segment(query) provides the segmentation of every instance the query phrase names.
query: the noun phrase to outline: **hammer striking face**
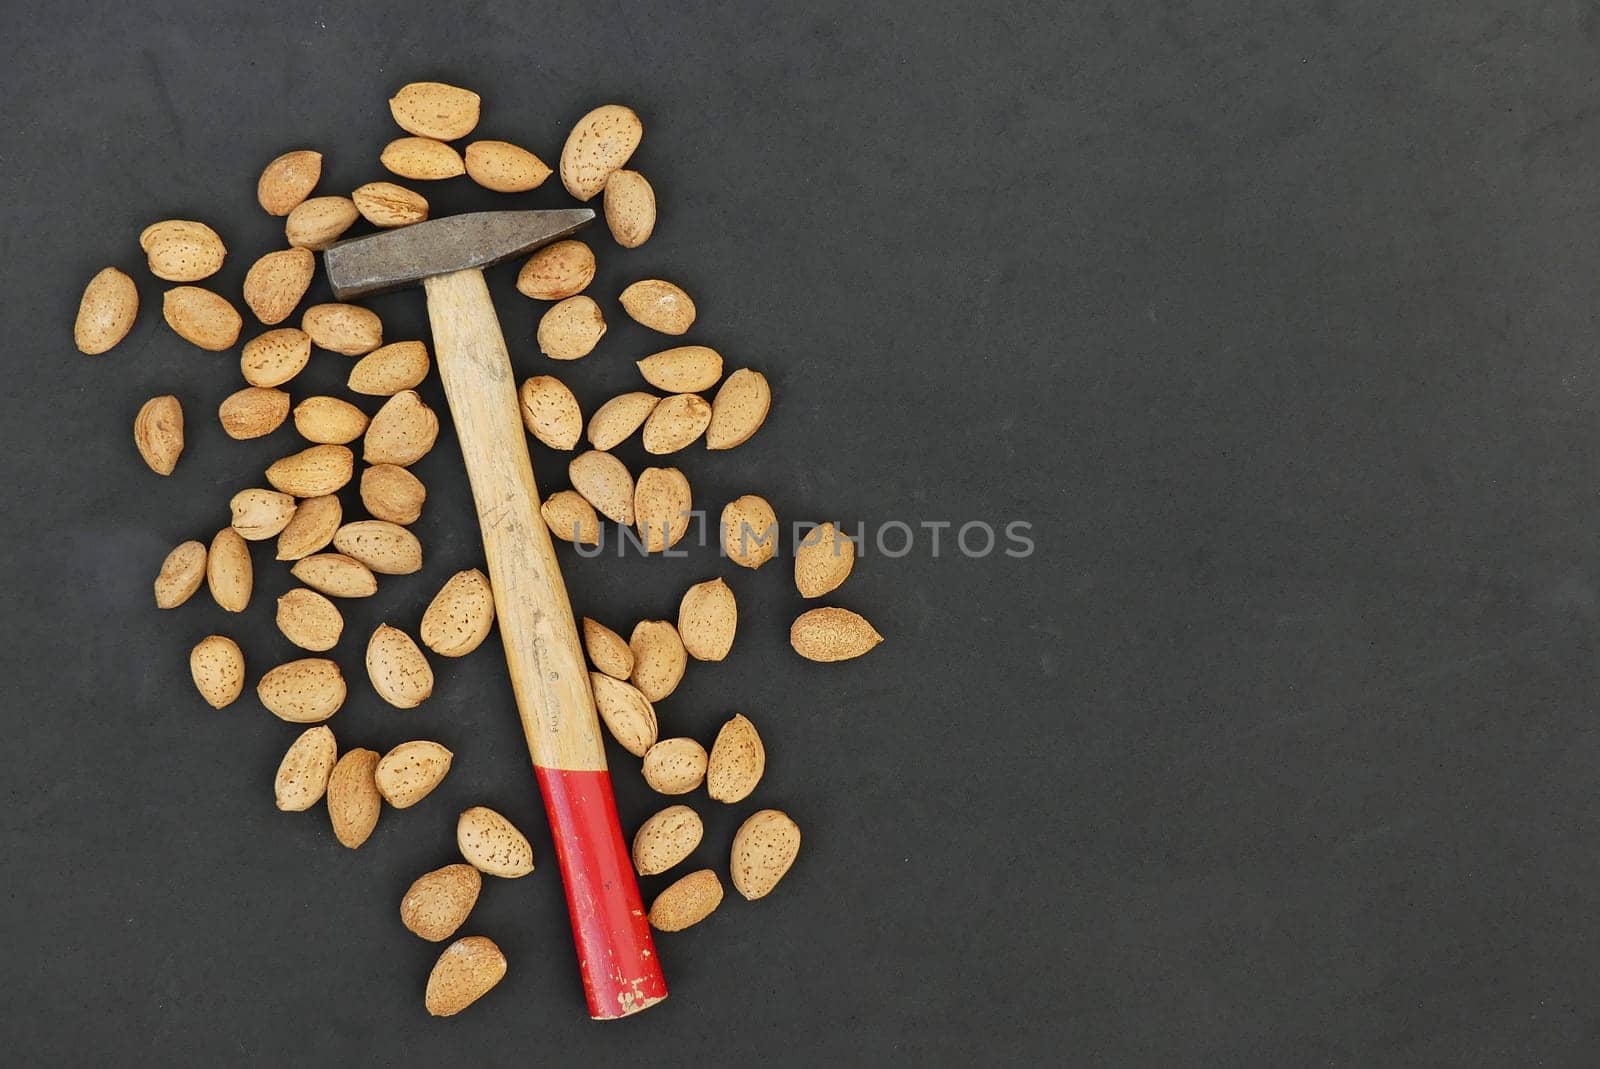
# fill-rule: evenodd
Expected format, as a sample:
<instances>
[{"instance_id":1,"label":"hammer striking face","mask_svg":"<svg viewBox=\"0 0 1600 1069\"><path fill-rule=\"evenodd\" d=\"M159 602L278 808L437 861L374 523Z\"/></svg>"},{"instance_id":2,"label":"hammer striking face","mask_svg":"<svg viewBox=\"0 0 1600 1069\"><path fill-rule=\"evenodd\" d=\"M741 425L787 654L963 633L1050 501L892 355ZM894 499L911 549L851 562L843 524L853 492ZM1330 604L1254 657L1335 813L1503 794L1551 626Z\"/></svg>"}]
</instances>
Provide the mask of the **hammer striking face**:
<instances>
[{"instance_id":1,"label":"hammer striking face","mask_svg":"<svg viewBox=\"0 0 1600 1069\"><path fill-rule=\"evenodd\" d=\"M512 257L524 255L582 229L595 219L593 209L494 211L449 216L336 243L324 252L324 263L336 300L347 301L399 289L430 277L472 268L483 268Z\"/></svg>"}]
</instances>

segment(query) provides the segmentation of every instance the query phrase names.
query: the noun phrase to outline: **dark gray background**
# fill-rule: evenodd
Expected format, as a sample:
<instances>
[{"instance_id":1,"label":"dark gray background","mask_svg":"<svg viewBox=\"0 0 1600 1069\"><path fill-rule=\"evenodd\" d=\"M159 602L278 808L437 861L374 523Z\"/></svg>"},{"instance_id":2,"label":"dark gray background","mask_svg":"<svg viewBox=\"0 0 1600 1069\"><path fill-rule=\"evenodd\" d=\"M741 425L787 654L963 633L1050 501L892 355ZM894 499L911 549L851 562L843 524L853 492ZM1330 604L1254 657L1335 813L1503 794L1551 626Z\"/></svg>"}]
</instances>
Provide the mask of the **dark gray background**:
<instances>
[{"instance_id":1,"label":"dark gray background","mask_svg":"<svg viewBox=\"0 0 1600 1069\"><path fill-rule=\"evenodd\" d=\"M1593 3L821 4L773 6L470 3L67 5L8 0L0 72L7 368L2 425L5 918L1 1042L15 1062L623 1064L1593 1064L1596 1044L1600 731L1595 715L1597 330L1600 12ZM282 235L252 198L261 165L293 146L325 151L324 192L379 178L393 89L423 77L462 82L485 95L481 134L523 142L553 163L573 119L606 100L633 104L647 127L636 161L661 197L656 238L634 253L591 231L611 332L593 357L562 369L587 407L639 383L630 361L660 346L613 302L625 282L658 273L686 285L702 310L692 336L769 375L777 397L769 426L742 450L680 458L704 506L759 490L786 519L1031 522L1031 558L934 556L925 530L901 560L870 552L834 600L868 614L889 640L862 662L811 666L786 649L786 624L801 609L784 560L751 574L700 550L686 560L567 560L574 603L616 627L671 612L690 581L727 575L744 615L731 659L693 667L661 719L706 741L734 709L760 725L772 761L750 804L712 805L698 864L723 866L734 826L758 804L788 808L807 835L798 864L776 894L659 941L674 998L636 1020L600 1026L584 1019L558 882L497 648L437 667L437 697L413 713L381 707L359 667L364 638L381 618L412 628L439 580L480 557L454 437L424 460L426 571L349 608L343 662L354 694L331 724L345 746L437 737L459 754L446 785L352 854L333 842L323 813L277 814L270 778L294 732L247 698L215 713L192 691L186 650L213 629L238 637L256 674L291 653L269 611L289 577L261 546L253 611L229 618L206 599L158 614L149 584L167 548L225 523L227 498L296 444L292 428L251 444L224 439L213 410L239 384L235 356L201 353L167 332L135 238L151 220L200 217L229 241L224 292ZM489 885L467 929L498 939L512 962L505 983L458 1020L428 1020L420 990L435 951L400 928L395 905L411 877L451 859L453 814L477 801L500 807L531 833L542 864L529 880ZM145 310L132 337L103 359L78 355L69 330L83 281L110 262L138 277ZM171 391L186 405L190 445L171 480L143 469L128 430L142 400ZM512 268L492 279L519 376L552 369L531 344L537 308L511 291ZM438 209L565 204L559 184L498 201L462 180L424 189ZM616 751L618 796L630 828L659 803ZM422 335L420 295L377 300L390 339ZM294 388L298 397L340 385L349 362L322 352ZM565 485L562 458L535 449L546 490Z\"/></svg>"}]
</instances>

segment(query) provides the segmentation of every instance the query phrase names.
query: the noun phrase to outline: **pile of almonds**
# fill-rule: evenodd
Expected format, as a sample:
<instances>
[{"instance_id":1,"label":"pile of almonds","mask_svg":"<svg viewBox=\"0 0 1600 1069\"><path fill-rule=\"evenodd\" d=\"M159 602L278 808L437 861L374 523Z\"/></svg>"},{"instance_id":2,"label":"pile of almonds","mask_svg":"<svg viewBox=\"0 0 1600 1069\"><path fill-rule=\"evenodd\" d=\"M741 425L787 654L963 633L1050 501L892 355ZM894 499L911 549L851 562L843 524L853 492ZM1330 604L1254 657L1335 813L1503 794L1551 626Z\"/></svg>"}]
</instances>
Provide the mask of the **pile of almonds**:
<instances>
[{"instance_id":1,"label":"pile of almonds","mask_svg":"<svg viewBox=\"0 0 1600 1069\"><path fill-rule=\"evenodd\" d=\"M286 639L311 655L271 667L255 683L259 702L282 721L309 726L288 747L273 782L277 808L295 813L324 803L336 840L353 850L368 841L385 807L403 810L424 800L449 772L454 754L434 741L410 740L383 754L357 747L341 753L328 721L345 703L348 683L328 653L344 638L339 600L373 596L384 579L421 572L424 548L408 526L421 516L428 490L409 469L434 447L440 420L416 392L432 365L423 340L386 340L379 316L357 304L315 304L287 327L314 278L317 256L361 220L387 229L428 219L425 196L388 180L369 182L348 194L316 195L323 155L303 148L269 162L256 186L260 207L283 220L286 246L256 259L243 282L242 304L262 327L239 350L243 386L220 403L217 418L233 440L262 438L289 421L306 445L266 467L263 482L232 495L229 522L208 541L186 541L169 552L153 584L158 608L176 609L206 585L217 604L232 614L247 610L255 583L250 542L275 541L275 557L301 585L277 599L276 624ZM677 454L703 438L708 451L734 449L758 433L772 405L768 379L750 367L725 373L722 355L703 344L665 348L636 361L646 389L622 393L585 416L573 391L554 374L529 377L518 391L527 432L552 450L578 451L567 466L571 488L549 494L540 511L557 541L598 545L603 519L632 530L647 554L672 548L688 533L693 500L688 477L677 467L647 467L636 476L610 451L637 433L651 456ZM688 736L661 737L656 706L676 690L690 661L719 662L732 650L739 615L734 592L720 576L689 587L673 620L641 619L626 638L595 620L581 620L596 707L611 736L639 762L650 788L679 799L705 787L711 800L732 805L750 798L763 776L767 756L756 726L741 713L726 721L708 750ZM478 140L456 148L478 125L481 98L467 89L422 81L404 86L389 103L404 136L384 147L378 162L396 178L423 183L465 175L487 190L514 195L540 186L552 172L533 152L503 140ZM494 622L493 593L482 570L451 575L430 603L415 633L383 623L367 639L365 665L373 692L397 710L421 706L435 690L429 655L461 658L481 646ZM625 168L643 136L634 111L613 103L588 112L573 128L559 158L560 181L581 202L602 195L606 225L622 249L644 245L656 230L656 192L641 173ZM401 923L423 939L439 943L455 935L476 903L484 874L510 879L533 871L533 847L505 817L479 805L460 814L456 843L463 859L418 877L400 901ZM138 238L151 275L176 284L163 295L162 317L178 336L206 351L235 347L246 321L232 300L199 284L217 272L228 254L221 235L201 221L168 219L147 227ZM518 292L549 305L536 327L536 347L550 360L570 362L590 356L606 333L605 312L588 289L597 265L589 244L567 239L535 252L516 277ZM761 809L744 820L732 843L729 878L748 901L769 895L797 858L800 828L780 809ZM507 961L491 939L474 935L456 939L440 956L427 983L426 1006L436 1016L458 1013L503 978ZM105 354L129 334L138 313L138 292L130 276L109 266L89 281L80 305L74 338L84 354ZM705 830L696 810L680 801L644 820L634 836L631 856L641 876L664 874L694 853ZM882 640L866 619L841 607L804 612L791 627L792 648L813 662L857 658ZM779 520L765 498L746 494L721 510L720 549L739 567L758 569L775 556ZM794 549L794 582L803 598L834 592L852 572L856 546L834 523L823 523ZM682 288L664 279L642 279L617 296L624 314L659 334L681 338L696 324L696 304ZM217 633L191 651L191 674L202 699L219 710L240 698L249 677L239 644ZM146 401L134 421L134 444L151 471L170 476L184 450L184 414L177 396ZM679 931L706 918L724 898L717 871L705 868L683 876L656 897L648 918L659 931ZM319 349L352 358L347 384L354 400L329 396L292 397L286 389ZM347 518L340 494L354 483L366 518ZM364 397L384 398L369 414Z\"/></svg>"}]
</instances>

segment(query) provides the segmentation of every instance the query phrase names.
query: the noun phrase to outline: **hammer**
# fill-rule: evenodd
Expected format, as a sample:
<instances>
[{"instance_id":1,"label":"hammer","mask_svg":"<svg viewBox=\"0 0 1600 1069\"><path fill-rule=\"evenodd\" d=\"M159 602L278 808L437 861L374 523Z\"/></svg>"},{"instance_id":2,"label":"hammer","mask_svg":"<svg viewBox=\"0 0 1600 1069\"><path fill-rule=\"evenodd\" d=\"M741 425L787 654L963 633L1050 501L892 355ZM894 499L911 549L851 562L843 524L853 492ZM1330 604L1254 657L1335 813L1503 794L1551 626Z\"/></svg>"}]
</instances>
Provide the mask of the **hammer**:
<instances>
[{"instance_id":1,"label":"hammer","mask_svg":"<svg viewBox=\"0 0 1600 1069\"><path fill-rule=\"evenodd\" d=\"M323 253L335 298L346 301L422 282L426 293L435 355L475 502L502 640L519 713L553 835L591 1018L610 1019L630 1015L663 1000L667 993L614 803L599 724L576 625L550 536L541 515L509 355L481 269L575 233L594 219L592 209L549 211L496 211L451 216L334 244Z\"/></svg>"}]
</instances>

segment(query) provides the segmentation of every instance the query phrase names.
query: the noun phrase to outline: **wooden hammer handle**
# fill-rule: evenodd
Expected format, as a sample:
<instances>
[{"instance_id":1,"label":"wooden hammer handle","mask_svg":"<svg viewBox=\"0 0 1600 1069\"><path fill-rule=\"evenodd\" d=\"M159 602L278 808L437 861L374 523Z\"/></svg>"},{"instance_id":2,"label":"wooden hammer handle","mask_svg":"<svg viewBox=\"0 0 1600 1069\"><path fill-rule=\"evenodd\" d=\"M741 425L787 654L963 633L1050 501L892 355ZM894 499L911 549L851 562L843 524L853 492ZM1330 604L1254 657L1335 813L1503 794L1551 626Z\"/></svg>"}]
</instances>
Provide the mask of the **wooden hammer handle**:
<instances>
[{"instance_id":1,"label":"wooden hammer handle","mask_svg":"<svg viewBox=\"0 0 1600 1069\"><path fill-rule=\"evenodd\" d=\"M425 279L436 359L476 505L501 635L516 700L556 845L591 1016L600 1019L625 1016L662 1000L666 990L613 802L600 729L578 633L549 533L542 519L509 357L488 289L479 270L471 269Z\"/></svg>"}]
</instances>

